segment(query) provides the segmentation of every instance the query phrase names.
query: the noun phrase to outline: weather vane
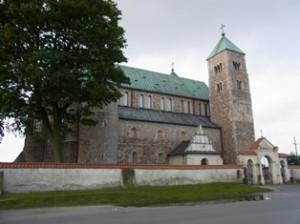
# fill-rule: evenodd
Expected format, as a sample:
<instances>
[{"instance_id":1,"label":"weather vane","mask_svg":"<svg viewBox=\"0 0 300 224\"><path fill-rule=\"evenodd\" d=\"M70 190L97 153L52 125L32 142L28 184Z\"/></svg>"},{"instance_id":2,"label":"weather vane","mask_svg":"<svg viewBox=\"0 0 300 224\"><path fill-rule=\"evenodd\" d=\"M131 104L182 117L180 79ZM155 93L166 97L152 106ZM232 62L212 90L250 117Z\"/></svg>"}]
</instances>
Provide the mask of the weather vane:
<instances>
[{"instance_id":1,"label":"weather vane","mask_svg":"<svg viewBox=\"0 0 300 224\"><path fill-rule=\"evenodd\" d=\"M222 36L225 36L225 32L224 31L225 25L223 24L222 23L220 28L222 31Z\"/></svg>"}]
</instances>

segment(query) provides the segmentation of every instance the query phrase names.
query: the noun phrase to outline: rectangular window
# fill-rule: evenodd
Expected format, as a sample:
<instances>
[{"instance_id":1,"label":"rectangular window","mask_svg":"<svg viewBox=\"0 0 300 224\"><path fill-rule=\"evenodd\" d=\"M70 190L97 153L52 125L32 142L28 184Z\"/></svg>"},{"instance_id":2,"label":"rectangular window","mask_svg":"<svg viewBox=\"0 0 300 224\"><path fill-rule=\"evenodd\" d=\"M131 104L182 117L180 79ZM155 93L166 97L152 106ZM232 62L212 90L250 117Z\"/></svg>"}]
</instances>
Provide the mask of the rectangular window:
<instances>
[{"instance_id":1,"label":"rectangular window","mask_svg":"<svg viewBox=\"0 0 300 224\"><path fill-rule=\"evenodd\" d=\"M168 111L172 111L172 100L170 98L168 101Z\"/></svg>"},{"instance_id":2,"label":"rectangular window","mask_svg":"<svg viewBox=\"0 0 300 224\"><path fill-rule=\"evenodd\" d=\"M160 109L163 111L165 108L165 100L163 96L161 99L160 105Z\"/></svg>"},{"instance_id":3,"label":"rectangular window","mask_svg":"<svg viewBox=\"0 0 300 224\"><path fill-rule=\"evenodd\" d=\"M140 108L144 108L144 96L142 93L140 96L139 102L139 106Z\"/></svg>"},{"instance_id":4,"label":"rectangular window","mask_svg":"<svg viewBox=\"0 0 300 224\"><path fill-rule=\"evenodd\" d=\"M147 98L147 109L151 109L152 107L152 97L149 95Z\"/></svg>"}]
</instances>

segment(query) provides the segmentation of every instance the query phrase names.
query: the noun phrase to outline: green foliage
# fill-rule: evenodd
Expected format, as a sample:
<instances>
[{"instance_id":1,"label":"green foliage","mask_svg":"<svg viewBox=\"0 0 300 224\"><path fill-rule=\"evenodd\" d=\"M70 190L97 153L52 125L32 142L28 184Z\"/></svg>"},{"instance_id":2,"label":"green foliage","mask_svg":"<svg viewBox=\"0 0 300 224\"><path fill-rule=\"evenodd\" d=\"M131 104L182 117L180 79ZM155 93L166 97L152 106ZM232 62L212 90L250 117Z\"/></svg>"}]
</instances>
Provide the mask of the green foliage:
<instances>
[{"instance_id":1,"label":"green foliage","mask_svg":"<svg viewBox=\"0 0 300 224\"><path fill-rule=\"evenodd\" d=\"M0 198L0 208L25 208L36 207L59 206L86 205L96 205L109 204L126 206L131 205L152 205L159 204L163 205L175 203L200 202L214 200L235 199L259 193L272 191L271 190L259 187L232 183L209 183L211 184L168 186L158 186L154 187L148 186L141 187L115 188L97 190L77 191L66 191L39 193L17 194L5 195Z\"/></svg>"},{"instance_id":2,"label":"green foliage","mask_svg":"<svg viewBox=\"0 0 300 224\"><path fill-rule=\"evenodd\" d=\"M288 165L299 165L300 163L300 156L296 156L295 154L290 154L287 159L288 163Z\"/></svg>"},{"instance_id":3,"label":"green foliage","mask_svg":"<svg viewBox=\"0 0 300 224\"><path fill-rule=\"evenodd\" d=\"M33 135L34 130L33 125L35 120L40 120L47 135L54 147L59 147L69 123L81 122L86 125L96 124L91 118L93 107L101 107L115 101L121 96L116 86L122 83L129 83L128 79L115 64L126 61L122 51L126 44L124 37L124 30L118 24L121 14L114 3L109 0L80 0L76 1L70 0L33 0L29 1L3 0L0 4L0 101L1 105L0 114L1 122L0 134L3 134L5 119L13 118L14 123L9 126L15 131L23 131L25 127L26 133ZM78 105L74 113L73 105ZM60 161L63 158L55 158Z\"/></svg>"}]
</instances>

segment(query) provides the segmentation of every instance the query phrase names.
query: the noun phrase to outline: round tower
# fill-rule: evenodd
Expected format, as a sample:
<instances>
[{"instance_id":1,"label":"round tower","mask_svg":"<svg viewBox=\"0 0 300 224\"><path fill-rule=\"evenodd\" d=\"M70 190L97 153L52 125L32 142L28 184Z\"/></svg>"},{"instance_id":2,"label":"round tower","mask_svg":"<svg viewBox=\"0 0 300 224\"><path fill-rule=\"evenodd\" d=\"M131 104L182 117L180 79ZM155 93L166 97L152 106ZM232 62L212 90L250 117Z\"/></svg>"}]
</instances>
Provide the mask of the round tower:
<instances>
[{"instance_id":1,"label":"round tower","mask_svg":"<svg viewBox=\"0 0 300 224\"><path fill-rule=\"evenodd\" d=\"M222 137L223 147L224 163L237 163L237 155L238 151L247 149L255 139L254 132L254 128L250 90L245 58L245 53L241 50L228 39L223 31L222 37L207 59L208 63L209 74L210 108L211 120L222 127Z\"/></svg>"}]
</instances>

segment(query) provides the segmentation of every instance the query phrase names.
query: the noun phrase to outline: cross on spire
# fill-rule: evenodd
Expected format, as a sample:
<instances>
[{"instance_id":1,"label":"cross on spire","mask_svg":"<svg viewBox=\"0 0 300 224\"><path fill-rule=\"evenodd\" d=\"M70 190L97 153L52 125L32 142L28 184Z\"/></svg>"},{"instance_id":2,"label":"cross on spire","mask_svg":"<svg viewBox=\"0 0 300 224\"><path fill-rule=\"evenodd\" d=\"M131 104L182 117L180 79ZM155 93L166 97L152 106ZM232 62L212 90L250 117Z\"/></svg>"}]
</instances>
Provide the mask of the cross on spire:
<instances>
[{"instance_id":1,"label":"cross on spire","mask_svg":"<svg viewBox=\"0 0 300 224\"><path fill-rule=\"evenodd\" d=\"M220 28L222 31L222 36L225 36L225 32L224 31L225 25L223 24L222 23Z\"/></svg>"},{"instance_id":2,"label":"cross on spire","mask_svg":"<svg viewBox=\"0 0 300 224\"><path fill-rule=\"evenodd\" d=\"M172 72L174 72L174 64L173 60L171 64Z\"/></svg>"}]
</instances>

